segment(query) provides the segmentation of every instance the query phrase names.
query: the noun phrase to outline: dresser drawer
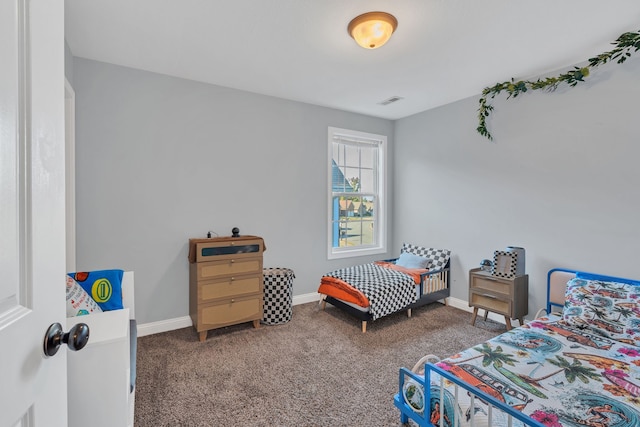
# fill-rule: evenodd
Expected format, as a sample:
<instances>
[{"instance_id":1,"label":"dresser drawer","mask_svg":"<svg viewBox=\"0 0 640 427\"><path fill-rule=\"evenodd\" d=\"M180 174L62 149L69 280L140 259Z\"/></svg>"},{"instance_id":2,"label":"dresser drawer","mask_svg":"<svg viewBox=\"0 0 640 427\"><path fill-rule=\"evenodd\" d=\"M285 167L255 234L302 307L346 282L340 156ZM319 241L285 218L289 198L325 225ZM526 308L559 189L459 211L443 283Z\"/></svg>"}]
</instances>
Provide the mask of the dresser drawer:
<instances>
[{"instance_id":1,"label":"dresser drawer","mask_svg":"<svg viewBox=\"0 0 640 427\"><path fill-rule=\"evenodd\" d=\"M477 275L473 275L471 281L471 289L486 291L493 293L503 294L507 296L512 294L512 282L507 282L492 278Z\"/></svg>"},{"instance_id":2,"label":"dresser drawer","mask_svg":"<svg viewBox=\"0 0 640 427\"><path fill-rule=\"evenodd\" d=\"M257 274L262 274L262 256L247 258L248 257L238 258L234 257L224 260L220 260L197 263L197 281L212 279L222 276L246 274L254 273Z\"/></svg>"},{"instance_id":3,"label":"dresser drawer","mask_svg":"<svg viewBox=\"0 0 640 427\"><path fill-rule=\"evenodd\" d=\"M198 283L198 303L205 303L214 300L224 298L230 298L236 296L241 296L250 294L254 294L262 292L263 276L261 275L239 276L229 276L224 279L202 282Z\"/></svg>"},{"instance_id":4,"label":"dresser drawer","mask_svg":"<svg viewBox=\"0 0 640 427\"><path fill-rule=\"evenodd\" d=\"M494 312L505 315L511 315L511 301L507 300L501 299L492 295L470 292L470 305L488 310Z\"/></svg>"},{"instance_id":5,"label":"dresser drawer","mask_svg":"<svg viewBox=\"0 0 640 427\"><path fill-rule=\"evenodd\" d=\"M261 296L252 296L248 297L231 298L227 300L205 305L199 307L197 327L198 331L211 329L254 320L261 319L263 315L262 308L262 300Z\"/></svg>"},{"instance_id":6,"label":"dresser drawer","mask_svg":"<svg viewBox=\"0 0 640 427\"><path fill-rule=\"evenodd\" d=\"M260 239L248 240L250 239L243 239L234 242L226 240L222 241L213 240L208 242L196 244L196 262L204 262L219 259L224 259L233 258L238 259L246 257L254 257L257 255L261 256L263 251L263 241Z\"/></svg>"}]
</instances>

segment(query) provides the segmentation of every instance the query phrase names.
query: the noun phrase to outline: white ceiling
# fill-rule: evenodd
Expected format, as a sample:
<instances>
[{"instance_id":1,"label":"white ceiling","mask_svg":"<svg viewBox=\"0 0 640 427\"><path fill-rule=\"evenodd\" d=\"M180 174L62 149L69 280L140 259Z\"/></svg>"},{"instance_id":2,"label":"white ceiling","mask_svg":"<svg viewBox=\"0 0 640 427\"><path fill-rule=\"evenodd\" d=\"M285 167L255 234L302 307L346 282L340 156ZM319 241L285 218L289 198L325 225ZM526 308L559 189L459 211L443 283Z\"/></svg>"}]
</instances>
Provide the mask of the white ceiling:
<instances>
[{"instance_id":1,"label":"white ceiling","mask_svg":"<svg viewBox=\"0 0 640 427\"><path fill-rule=\"evenodd\" d=\"M65 37L74 56L160 73L262 94L390 119L397 119L480 93L484 87L512 78L530 78L579 63L612 47L610 43L622 33L640 29L640 1L636 0L348 0L65 0ZM389 12L399 20L398 28L387 45L375 50L361 49L347 34L347 25L352 18L362 13L377 10ZM392 96L403 97L401 101L383 107L378 103Z\"/></svg>"}]
</instances>

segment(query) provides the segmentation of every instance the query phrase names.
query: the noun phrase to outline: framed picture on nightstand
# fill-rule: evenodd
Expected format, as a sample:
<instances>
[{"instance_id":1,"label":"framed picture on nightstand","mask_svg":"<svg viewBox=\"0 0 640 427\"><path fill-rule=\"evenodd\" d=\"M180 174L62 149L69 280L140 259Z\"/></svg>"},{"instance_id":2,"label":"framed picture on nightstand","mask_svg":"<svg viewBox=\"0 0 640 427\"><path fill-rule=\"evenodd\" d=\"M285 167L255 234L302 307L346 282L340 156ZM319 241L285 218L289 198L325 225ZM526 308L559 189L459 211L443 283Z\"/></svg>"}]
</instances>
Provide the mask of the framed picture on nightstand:
<instances>
[{"instance_id":1,"label":"framed picture on nightstand","mask_svg":"<svg viewBox=\"0 0 640 427\"><path fill-rule=\"evenodd\" d=\"M518 254L515 252L499 251L495 251L494 254L493 265L491 273L495 276L507 278L514 278L516 275L517 258Z\"/></svg>"}]
</instances>

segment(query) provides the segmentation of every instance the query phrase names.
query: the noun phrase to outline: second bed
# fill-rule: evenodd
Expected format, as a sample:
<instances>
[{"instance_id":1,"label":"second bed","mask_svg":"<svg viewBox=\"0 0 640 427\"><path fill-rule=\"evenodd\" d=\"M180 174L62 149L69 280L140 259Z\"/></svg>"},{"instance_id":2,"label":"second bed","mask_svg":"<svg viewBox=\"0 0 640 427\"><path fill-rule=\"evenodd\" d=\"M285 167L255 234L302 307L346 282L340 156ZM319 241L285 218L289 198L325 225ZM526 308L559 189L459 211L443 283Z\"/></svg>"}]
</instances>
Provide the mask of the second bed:
<instances>
[{"instance_id":1,"label":"second bed","mask_svg":"<svg viewBox=\"0 0 640 427\"><path fill-rule=\"evenodd\" d=\"M361 320L362 324L362 333L366 332L367 323L404 309L410 317L412 309L440 300L445 300L450 295L449 278L450 250L430 248L404 243L399 258L358 265L332 271L323 276L318 291L322 296L323 310L327 302Z\"/></svg>"}]
</instances>

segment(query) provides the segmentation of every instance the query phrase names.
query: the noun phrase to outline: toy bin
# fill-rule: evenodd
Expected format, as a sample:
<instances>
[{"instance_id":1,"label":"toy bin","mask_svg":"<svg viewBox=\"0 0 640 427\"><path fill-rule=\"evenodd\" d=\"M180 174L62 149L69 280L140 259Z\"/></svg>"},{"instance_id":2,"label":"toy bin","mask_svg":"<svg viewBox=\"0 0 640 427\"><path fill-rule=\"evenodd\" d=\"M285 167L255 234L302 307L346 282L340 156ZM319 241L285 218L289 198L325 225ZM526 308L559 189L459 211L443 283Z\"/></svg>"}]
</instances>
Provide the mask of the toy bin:
<instances>
[{"instance_id":1,"label":"toy bin","mask_svg":"<svg viewBox=\"0 0 640 427\"><path fill-rule=\"evenodd\" d=\"M293 270L286 268L265 268L263 271L264 297L263 315L262 324L273 325L285 323L291 320L292 314L292 292L293 280L295 277Z\"/></svg>"}]
</instances>

